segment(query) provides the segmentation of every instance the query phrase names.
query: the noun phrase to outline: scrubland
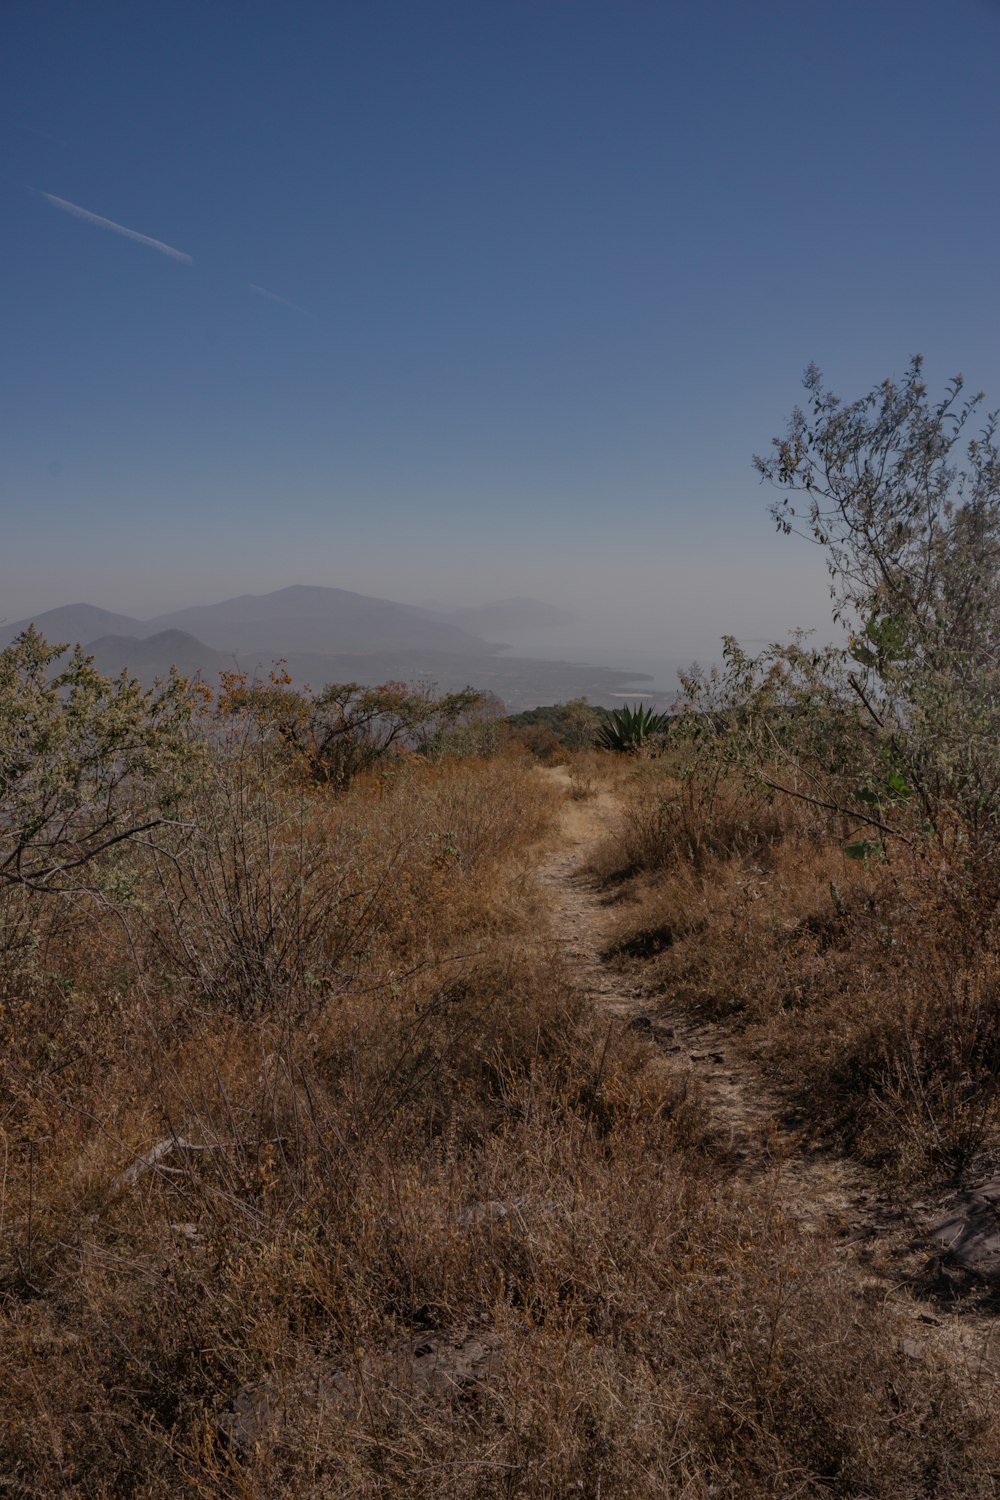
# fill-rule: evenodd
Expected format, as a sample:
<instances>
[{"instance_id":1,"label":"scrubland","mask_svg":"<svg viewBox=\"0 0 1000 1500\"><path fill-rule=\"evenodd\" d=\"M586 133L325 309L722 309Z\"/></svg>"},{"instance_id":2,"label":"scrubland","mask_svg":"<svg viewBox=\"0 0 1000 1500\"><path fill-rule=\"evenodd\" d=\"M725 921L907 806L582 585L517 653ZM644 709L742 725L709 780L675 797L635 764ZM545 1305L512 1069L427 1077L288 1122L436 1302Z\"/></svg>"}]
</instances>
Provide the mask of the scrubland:
<instances>
[{"instance_id":1,"label":"scrubland","mask_svg":"<svg viewBox=\"0 0 1000 1500\"><path fill-rule=\"evenodd\" d=\"M622 786L622 826L596 857L611 894L633 882L623 931L669 922L675 940L654 962L656 982L759 1029L776 1067L822 1110L820 1080L849 1075L826 1125L868 1152L872 1078L884 1078L885 1120L901 1120L907 1072L886 1072L886 1016L869 1002L887 960L871 871L853 869L800 821L766 808L686 807L679 826L664 764L581 756L565 791L514 745L482 757L395 755L335 793L270 761L254 738L212 747L167 823L94 856L85 881L60 892L9 881L4 890L0 1473L10 1493L98 1497L447 1496L964 1496L992 1494L999 1458L990 1400L958 1372L905 1357L893 1311L867 1295L834 1243L799 1226L783 1202L778 1174L740 1178L688 1071L668 1065L645 1034L608 1020L563 956L537 873L559 841L561 809L609 784ZM836 956L820 984L818 954Z\"/></svg>"},{"instance_id":2,"label":"scrubland","mask_svg":"<svg viewBox=\"0 0 1000 1500\"><path fill-rule=\"evenodd\" d=\"M779 489L778 528L805 531L826 552L840 644L814 648L803 636L751 657L729 638L722 669L688 673L681 712L600 714L578 701L504 728L495 702L401 683L299 690L279 665L266 683L227 676L217 696L174 675L151 693L27 632L0 656L0 1479L14 1495L80 1497L395 1497L759 1500L769 1497L960 1500L997 1494L1000 1454L991 1270L973 1295L942 1266L948 1247L874 1267L837 1220L857 1190L892 1201L895 1220L995 1171L1000 1140L1000 454L996 416L959 452L978 399L930 401L918 361L847 406L807 370L805 402L758 471ZM713 1081L676 1037L701 1027L726 1028ZM826 1152L836 1190L801 1212L806 1150Z\"/></svg>"},{"instance_id":3,"label":"scrubland","mask_svg":"<svg viewBox=\"0 0 1000 1500\"><path fill-rule=\"evenodd\" d=\"M844 857L841 819L728 782L700 789L664 761L646 766L626 794L620 827L593 857L597 877L628 889L614 942L619 962L636 962L646 985L697 1015L724 1020L742 1032L775 1081L826 1137L901 1181L916 1182L935 1175L957 1180L991 1164L1000 1143L998 951L994 926L955 889L954 872L922 853L899 848L892 857L855 862Z\"/></svg>"}]
</instances>

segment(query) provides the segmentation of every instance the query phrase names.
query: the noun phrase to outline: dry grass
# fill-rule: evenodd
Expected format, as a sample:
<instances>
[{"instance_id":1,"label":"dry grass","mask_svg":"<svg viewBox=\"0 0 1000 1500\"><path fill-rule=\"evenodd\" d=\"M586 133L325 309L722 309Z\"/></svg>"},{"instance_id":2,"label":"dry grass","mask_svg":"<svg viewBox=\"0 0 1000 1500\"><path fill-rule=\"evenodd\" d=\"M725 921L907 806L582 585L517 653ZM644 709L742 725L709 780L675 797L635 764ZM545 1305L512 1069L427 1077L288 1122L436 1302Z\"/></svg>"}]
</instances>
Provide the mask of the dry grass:
<instances>
[{"instance_id":1,"label":"dry grass","mask_svg":"<svg viewBox=\"0 0 1000 1500\"><path fill-rule=\"evenodd\" d=\"M338 801L241 777L206 787L193 834L107 867L104 895L59 908L35 899L26 918L33 940L9 966L3 994L0 1472L13 1494L94 1497L563 1497L987 1496L1000 1461L991 1417L943 1371L905 1359L891 1313L866 1303L835 1251L785 1218L775 1184L747 1191L731 1179L696 1094L639 1037L592 1012L560 964L532 873L560 794L521 759L407 767ZM646 899L675 903L689 932L716 923L715 959L743 934L779 930L747 886L757 842L730 857L710 853L668 871ZM828 868L786 830L767 878L786 883L800 925ZM862 910L871 878L859 872L843 896Z\"/></svg>"},{"instance_id":2,"label":"dry grass","mask_svg":"<svg viewBox=\"0 0 1000 1500\"><path fill-rule=\"evenodd\" d=\"M817 1127L889 1169L911 1175L964 1169L1000 1144L997 1073L1000 1062L1000 970L994 932L963 908L941 871L902 849L890 863L857 864L843 854L844 832L799 805L769 802L721 782L700 806L687 787L664 772L633 784L619 826L595 858L595 872L608 883L626 881L626 898L612 947L621 962L636 961L649 988L690 1009L738 1025L775 1076Z\"/></svg>"},{"instance_id":3,"label":"dry grass","mask_svg":"<svg viewBox=\"0 0 1000 1500\"><path fill-rule=\"evenodd\" d=\"M737 855L766 860L770 849L782 840L787 830L801 823L793 807L749 786L726 779L721 773L705 777L688 775L678 758L632 762L617 756L603 778L610 774L621 794L622 808L618 825L593 858L593 871L603 878L619 880L647 872L667 871L683 865L699 871L712 861Z\"/></svg>"}]
</instances>

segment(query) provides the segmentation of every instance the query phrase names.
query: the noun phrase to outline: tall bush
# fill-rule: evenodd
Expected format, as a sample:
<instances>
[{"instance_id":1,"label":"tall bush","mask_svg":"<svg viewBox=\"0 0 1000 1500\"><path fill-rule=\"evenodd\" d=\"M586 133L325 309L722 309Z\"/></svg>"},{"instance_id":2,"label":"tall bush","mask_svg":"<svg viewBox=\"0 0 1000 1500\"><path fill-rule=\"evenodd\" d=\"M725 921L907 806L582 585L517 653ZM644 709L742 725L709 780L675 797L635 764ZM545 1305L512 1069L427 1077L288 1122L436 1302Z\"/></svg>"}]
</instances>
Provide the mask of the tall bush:
<instances>
[{"instance_id":1,"label":"tall bush","mask_svg":"<svg viewBox=\"0 0 1000 1500\"><path fill-rule=\"evenodd\" d=\"M155 829L172 816L204 750L192 729L204 698L198 687L175 673L152 690L125 674L113 679L101 675L79 645L66 656L66 646L51 645L32 626L0 654L0 885L19 885L47 891L73 888L86 879L86 867L106 850Z\"/></svg>"},{"instance_id":2,"label":"tall bush","mask_svg":"<svg viewBox=\"0 0 1000 1500\"><path fill-rule=\"evenodd\" d=\"M1000 898L1000 468L995 415L987 415L978 434L969 427L984 398L963 399L961 376L952 380L940 400L930 398L916 357L900 381L886 380L850 405L829 392L815 366L805 372L806 407L794 410L786 433L755 466L781 492L771 511L780 531L802 533L824 550L829 573L836 643L816 649L803 636L753 657L727 639L723 672L688 677L689 700L698 711L697 733L773 787L810 802L842 822L848 851L863 858L899 840L926 850L932 844L962 887L964 901L976 893L986 911Z\"/></svg>"}]
</instances>

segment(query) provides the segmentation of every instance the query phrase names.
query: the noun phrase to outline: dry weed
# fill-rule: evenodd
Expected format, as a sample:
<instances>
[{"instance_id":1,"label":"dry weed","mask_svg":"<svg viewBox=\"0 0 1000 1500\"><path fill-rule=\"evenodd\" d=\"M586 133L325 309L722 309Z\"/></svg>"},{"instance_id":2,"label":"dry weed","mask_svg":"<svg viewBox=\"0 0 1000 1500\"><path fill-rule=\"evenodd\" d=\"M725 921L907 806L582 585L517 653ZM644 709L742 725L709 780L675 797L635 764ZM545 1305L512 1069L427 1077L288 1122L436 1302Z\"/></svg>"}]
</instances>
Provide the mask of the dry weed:
<instances>
[{"instance_id":1,"label":"dry weed","mask_svg":"<svg viewBox=\"0 0 1000 1500\"><path fill-rule=\"evenodd\" d=\"M594 869L604 880L628 882L610 956L639 965L650 990L702 1015L728 1019L747 1033L748 1041L815 1125L883 1165L913 1173L963 1170L1000 1140L997 1079L1000 1062L1000 991L995 940L941 882L938 872L905 851L866 865L845 858L842 838L820 819L794 806L749 801L739 790L717 788L708 806L698 807L677 786L658 783L634 788L617 830L597 855Z\"/></svg>"},{"instance_id":2,"label":"dry weed","mask_svg":"<svg viewBox=\"0 0 1000 1500\"><path fill-rule=\"evenodd\" d=\"M696 1097L639 1036L592 1012L553 953L530 864L559 794L521 761L417 768L306 809L277 800L263 830L255 801L224 802L223 839L173 853L187 868L139 862L128 901L94 900L41 931L36 965L11 972L5 997L0 1469L14 1493L79 1497L454 1497L458 1499L808 1496L986 1497L999 1460L989 1419L939 1371L904 1357L890 1313L865 1304L833 1251L783 1218L777 1193L743 1191L729 1176ZM231 984L215 994L203 976L224 971L215 956L251 931L267 898L285 915L254 957L267 963L251 1006ZM370 905L354 949L341 944L343 894L355 881ZM687 913L706 921L708 868L685 867ZM177 954L210 955L185 969Z\"/></svg>"}]
</instances>

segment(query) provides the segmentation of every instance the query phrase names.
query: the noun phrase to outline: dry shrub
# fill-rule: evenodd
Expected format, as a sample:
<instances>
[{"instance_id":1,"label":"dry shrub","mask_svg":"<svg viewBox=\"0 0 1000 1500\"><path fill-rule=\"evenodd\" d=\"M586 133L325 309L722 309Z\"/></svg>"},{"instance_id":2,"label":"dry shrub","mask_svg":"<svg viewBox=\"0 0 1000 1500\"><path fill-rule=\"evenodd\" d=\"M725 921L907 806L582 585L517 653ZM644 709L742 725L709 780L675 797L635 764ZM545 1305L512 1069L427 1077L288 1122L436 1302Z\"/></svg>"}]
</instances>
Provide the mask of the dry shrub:
<instances>
[{"instance_id":1,"label":"dry shrub","mask_svg":"<svg viewBox=\"0 0 1000 1500\"><path fill-rule=\"evenodd\" d=\"M675 756L668 761L640 763L630 776L618 824L591 862L595 873L605 879L622 879L642 873L669 869L682 862L701 870L711 860L741 854L760 859L766 858L770 848L803 819L795 808L741 779L720 774L689 774Z\"/></svg>"},{"instance_id":2,"label":"dry shrub","mask_svg":"<svg viewBox=\"0 0 1000 1500\"><path fill-rule=\"evenodd\" d=\"M295 972L261 986L254 1006L210 999L199 973L180 974L158 929L172 896L140 860L127 903L85 902L51 939L39 973L10 984L6 1056L0 1258L0 1470L16 1493L77 1497L428 1497L744 1497L821 1494L946 1497L988 1495L998 1458L990 1419L939 1370L904 1358L890 1314L865 1304L834 1252L781 1217L778 1192L734 1184L697 1093L642 1036L593 1012L562 968L531 881L532 843L544 829L558 790L519 761L406 769L393 781L356 788L342 803L314 802L306 837L248 803L238 866L231 841L207 847L219 889L249 897L232 870L269 871L289 912L303 856L320 862L301 909L329 899L322 861L352 855L374 900L362 951L319 985ZM190 937L201 920L229 933L233 909L201 898L196 882L181 915ZM43 1036L17 1032L20 996ZM320 921L301 961L323 953Z\"/></svg>"},{"instance_id":3,"label":"dry shrub","mask_svg":"<svg viewBox=\"0 0 1000 1500\"><path fill-rule=\"evenodd\" d=\"M514 745L522 748L542 764L560 764L566 760L568 753L562 741L549 725L543 723L518 725L509 729L509 736Z\"/></svg>"},{"instance_id":4,"label":"dry shrub","mask_svg":"<svg viewBox=\"0 0 1000 1500\"><path fill-rule=\"evenodd\" d=\"M989 1427L938 1372L899 1356L898 1332L885 1312L864 1306L834 1255L782 1218L776 1194L744 1195L677 1123L682 1096L640 1041L579 1012L551 970L524 965L508 987L515 1018L494 1020L487 1074L474 1047L452 1053L438 1075L451 1118L428 1113L426 1080L387 1103L385 1085L406 1045L359 1036L357 1068L331 1070L327 1051L261 1055L273 1042L243 1021L202 1037L197 1055L177 1056L171 1110L185 1108L184 1129L219 1146L109 1195L66 1243L35 1296L9 1303L4 1326L3 1462L30 1493L138 1494L497 1496L781 1496L787 1493L941 1497L989 1493ZM484 1013L498 1012L486 973Z\"/></svg>"},{"instance_id":5,"label":"dry shrub","mask_svg":"<svg viewBox=\"0 0 1000 1500\"><path fill-rule=\"evenodd\" d=\"M286 780L278 769L238 756L222 761L173 843L150 846L157 895L144 901L136 926L146 933L147 963L206 1003L220 1003L250 1014L282 1002L307 1007L332 986L343 989L388 944L399 957L420 958L480 919L502 853L537 838L551 815L552 797L523 763L498 759L457 770L456 763L399 762L394 775L359 785L343 799Z\"/></svg>"},{"instance_id":6,"label":"dry shrub","mask_svg":"<svg viewBox=\"0 0 1000 1500\"><path fill-rule=\"evenodd\" d=\"M639 757L609 752L601 749L583 749L571 752L567 757L566 768L569 784L568 790L571 799L584 801L603 796L618 799L652 763Z\"/></svg>"},{"instance_id":7,"label":"dry shrub","mask_svg":"<svg viewBox=\"0 0 1000 1500\"><path fill-rule=\"evenodd\" d=\"M1000 994L995 937L982 938L982 924L928 862L905 850L867 865L845 858L842 842L806 811L766 803L736 819L728 793L703 810L704 829L677 836L670 804L639 787L623 811L622 822L595 862L606 880L631 879L609 951L618 961L640 963L646 983L666 1001L739 1026L772 1073L820 1130L861 1151L869 1160L916 1175L932 1167L960 1173L1000 1140L997 1079L1000 1062Z\"/></svg>"}]
</instances>

